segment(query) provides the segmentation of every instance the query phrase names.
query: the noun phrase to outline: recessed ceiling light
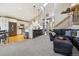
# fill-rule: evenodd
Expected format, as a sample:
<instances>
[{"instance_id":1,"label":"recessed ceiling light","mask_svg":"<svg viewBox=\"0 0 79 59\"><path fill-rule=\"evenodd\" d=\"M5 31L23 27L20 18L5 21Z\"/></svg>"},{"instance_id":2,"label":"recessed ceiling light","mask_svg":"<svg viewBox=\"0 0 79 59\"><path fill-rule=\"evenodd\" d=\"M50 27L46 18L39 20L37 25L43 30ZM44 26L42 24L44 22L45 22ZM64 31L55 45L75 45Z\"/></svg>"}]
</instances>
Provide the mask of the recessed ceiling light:
<instances>
[{"instance_id":1,"label":"recessed ceiling light","mask_svg":"<svg viewBox=\"0 0 79 59\"><path fill-rule=\"evenodd\" d=\"M43 7L44 6L45 7L48 3L44 3Z\"/></svg>"}]
</instances>

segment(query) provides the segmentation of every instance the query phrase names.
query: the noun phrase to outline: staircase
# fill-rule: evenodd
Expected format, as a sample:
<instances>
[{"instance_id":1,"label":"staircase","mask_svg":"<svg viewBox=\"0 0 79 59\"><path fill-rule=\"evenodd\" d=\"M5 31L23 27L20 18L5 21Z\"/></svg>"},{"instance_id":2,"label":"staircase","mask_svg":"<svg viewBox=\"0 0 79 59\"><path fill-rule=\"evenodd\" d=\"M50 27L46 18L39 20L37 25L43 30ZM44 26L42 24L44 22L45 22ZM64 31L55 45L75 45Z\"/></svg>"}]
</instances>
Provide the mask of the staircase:
<instances>
[{"instance_id":1,"label":"staircase","mask_svg":"<svg viewBox=\"0 0 79 59\"><path fill-rule=\"evenodd\" d=\"M72 25L72 21L71 16L67 16L64 20L61 21L53 27L56 29L66 29L71 27Z\"/></svg>"}]
</instances>

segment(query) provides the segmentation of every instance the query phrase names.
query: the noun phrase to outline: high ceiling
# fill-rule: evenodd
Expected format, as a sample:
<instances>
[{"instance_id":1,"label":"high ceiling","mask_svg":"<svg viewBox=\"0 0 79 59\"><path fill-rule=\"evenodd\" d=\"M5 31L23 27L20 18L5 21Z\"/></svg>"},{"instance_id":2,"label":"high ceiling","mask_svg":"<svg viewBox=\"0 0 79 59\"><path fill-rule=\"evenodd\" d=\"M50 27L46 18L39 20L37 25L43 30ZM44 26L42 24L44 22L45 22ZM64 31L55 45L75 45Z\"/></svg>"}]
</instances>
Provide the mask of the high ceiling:
<instances>
[{"instance_id":1,"label":"high ceiling","mask_svg":"<svg viewBox=\"0 0 79 59\"><path fill-rule=\"evenodd\" d=\"M43 8L45 3L0 3L0 16L9 16L23 20L28 21L30 21L42 11L43 14L43 10L41 8L42 6ZM62 16L65 16L60 14L61 12L62 11L69 7L70 5L70 3L59 4L59 3L56 4L52 3L48 3L45 7L45 11L44 9L46 15L47 14L54 15L55 16L55 20L56 18L57 20L63 18ZM35 4L35 9L34 7ZM64 7L65 7L65 8L64 9ZM43 18L43 15L42 16Z\"/></svg>"},{"instance_id":2,"label":"high ceiling","mask_svg":"<svg viewBox=\"0 0 79 59\"><path fill-rule=\"evenodd\" d=\"M32 19L33 19L34 16L38 15L38 9L40 9L39 12L41 12L41 8L40 10L41 6L43 6L44 3L0 3L0 16L7 16L16 17L16 18L24 20L29 21ZM33 7L35 4L35 8Z\"/></svg>"}]
</instances>

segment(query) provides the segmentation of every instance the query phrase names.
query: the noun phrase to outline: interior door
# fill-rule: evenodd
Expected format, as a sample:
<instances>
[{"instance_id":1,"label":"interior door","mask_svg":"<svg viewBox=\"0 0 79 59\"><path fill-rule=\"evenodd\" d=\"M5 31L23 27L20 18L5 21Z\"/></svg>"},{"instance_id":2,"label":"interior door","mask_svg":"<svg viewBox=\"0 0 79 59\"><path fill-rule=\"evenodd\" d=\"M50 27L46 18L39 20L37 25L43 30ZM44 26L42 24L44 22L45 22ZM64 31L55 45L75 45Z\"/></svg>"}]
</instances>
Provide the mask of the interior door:
<instances>
[{"instance_id":1,"label":"interior door","mask_svg":"<svg viewBox=\"0 0 79 59\"><path fill-rule=\"evenodd\" d=\"M13 22L9 22L9 36L16 36L17 34L17 24Z\"/></svg>"}]
</instances>

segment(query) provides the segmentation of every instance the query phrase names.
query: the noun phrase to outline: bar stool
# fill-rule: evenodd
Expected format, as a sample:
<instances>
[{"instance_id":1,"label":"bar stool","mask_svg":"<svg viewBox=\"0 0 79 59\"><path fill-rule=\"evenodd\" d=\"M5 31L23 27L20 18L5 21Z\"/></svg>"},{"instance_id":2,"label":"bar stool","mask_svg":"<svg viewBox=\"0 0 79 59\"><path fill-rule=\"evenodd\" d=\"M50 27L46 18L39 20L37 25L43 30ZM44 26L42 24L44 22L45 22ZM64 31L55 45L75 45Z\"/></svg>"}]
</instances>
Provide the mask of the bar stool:
<instances>
[{"instance_id":1,"label":"bar stool","mask_svg":"<svg viewBox=\"0 0 79 59\"><path fill-rule=\"evenodd\" d=\"M2 45L5 40L5 36L6 35L2 34L0 36L0 42Z\"/></svg>"}]
</instances>

